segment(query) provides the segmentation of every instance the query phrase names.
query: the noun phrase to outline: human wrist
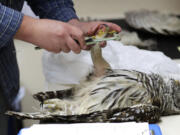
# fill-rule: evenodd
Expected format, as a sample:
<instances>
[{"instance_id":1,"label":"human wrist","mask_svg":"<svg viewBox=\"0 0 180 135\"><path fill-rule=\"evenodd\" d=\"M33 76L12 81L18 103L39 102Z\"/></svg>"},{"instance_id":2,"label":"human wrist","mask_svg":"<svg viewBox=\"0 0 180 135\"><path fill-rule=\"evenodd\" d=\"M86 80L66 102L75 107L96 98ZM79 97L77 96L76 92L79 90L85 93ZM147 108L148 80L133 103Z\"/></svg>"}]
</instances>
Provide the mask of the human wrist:
<instances>
[{"instance_id":1,"label":"human wrist","mask_svg":"<svg viewBox=\"0 0 180 135\"><path fill-rule=\"evenodd\" d=\"M32 43L34 42L32 40L35 33L36 28L35 28L37 23L39 20L28 16L24 16L21 24L19 28L14 37L17 39L25 41Z\"/></svg>"},{"instance_id":2,"label":"human wrist","mask_svg":"<svg viewBox=\"0 0 180 135\"><path fill-rule=\"evenodd\" d=\"M82 22L81 22L77 19L72 19L68 21L68 23L74 26L79 27L80 26Z\"/></svg>"},{"instance_id":3,"label":"human wrist","mask_svg":"<svg viewBox=\"0 0 180 135\"><path fill-rule=\"evenodd\" d=\"M87 36L88 30L88 24L89 24L91 23L83 22L82 22L77 19L73 19L69 21L68 22L68 23L74 26L79 28L80 29L81 29L85 36L86 34Z\"/></svg>"}]
</instances>

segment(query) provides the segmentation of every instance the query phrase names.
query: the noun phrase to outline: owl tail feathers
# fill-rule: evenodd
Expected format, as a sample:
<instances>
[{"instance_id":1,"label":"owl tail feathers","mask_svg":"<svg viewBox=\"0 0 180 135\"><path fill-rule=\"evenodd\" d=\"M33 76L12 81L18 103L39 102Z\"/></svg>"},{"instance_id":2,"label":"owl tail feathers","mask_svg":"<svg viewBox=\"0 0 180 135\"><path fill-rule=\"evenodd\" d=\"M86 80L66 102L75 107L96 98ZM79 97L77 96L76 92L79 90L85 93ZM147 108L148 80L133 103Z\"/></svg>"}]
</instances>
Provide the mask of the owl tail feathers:
<instances>
[{"instance_id":1,"label":"owl tail feathers","mask_svg":"<svg viewBox=\"0 0 180 135\"><path fill-rule=\"evenodd\" d=\"M6 112L7 115L14 116L19 119L28 119L41 120L42 123L88 123L101 122L99 123L106 122L130 122L128 121L144 122L155 123L159 121L160 117L160 111L158 107L150 105L136 105L138 106L129 107L120 109L120 108L115 109L111 110L98 111L87 114L75 115L67 115L69 116L62 115L58 115L58 113L43 112L31 113L26 113L16 112L10 111Z\"/></svg>"}]
</instances>

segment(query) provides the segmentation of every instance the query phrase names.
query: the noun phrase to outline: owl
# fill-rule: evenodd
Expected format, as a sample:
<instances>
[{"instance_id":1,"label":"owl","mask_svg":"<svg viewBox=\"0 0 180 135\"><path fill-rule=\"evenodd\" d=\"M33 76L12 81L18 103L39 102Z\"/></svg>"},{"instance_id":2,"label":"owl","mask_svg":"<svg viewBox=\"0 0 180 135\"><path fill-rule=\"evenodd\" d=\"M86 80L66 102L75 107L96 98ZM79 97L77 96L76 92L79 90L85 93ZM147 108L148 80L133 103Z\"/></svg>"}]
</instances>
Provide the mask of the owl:
<instances>
[{"instance_id":1,"label":"owl","mask_svg":"<svg viewBox=\"0 0 180 135\"><path fill-rule=\"evenodd\" d=\"M141 72L132 70L118 69L112 69L109 63L103 58L102 54L101 49L98 44L93 46L91 50L91 55L94 66L94 70L93 73L89 74L84 81L83 81L78 85L74 85L71 89L52 91L44 92L40 92L33 95L34 98L40 101L41 105L39 112L33 113L7 112L7 114L15 116L19 118L38 119L45 122L59 123L63 123L106 122L126 122L130 121L154 123L159 121L161 115L171 115L180 113L180 82L176 80L162 77L157 74L148 74Z\"/></svg>"}]
</instances>

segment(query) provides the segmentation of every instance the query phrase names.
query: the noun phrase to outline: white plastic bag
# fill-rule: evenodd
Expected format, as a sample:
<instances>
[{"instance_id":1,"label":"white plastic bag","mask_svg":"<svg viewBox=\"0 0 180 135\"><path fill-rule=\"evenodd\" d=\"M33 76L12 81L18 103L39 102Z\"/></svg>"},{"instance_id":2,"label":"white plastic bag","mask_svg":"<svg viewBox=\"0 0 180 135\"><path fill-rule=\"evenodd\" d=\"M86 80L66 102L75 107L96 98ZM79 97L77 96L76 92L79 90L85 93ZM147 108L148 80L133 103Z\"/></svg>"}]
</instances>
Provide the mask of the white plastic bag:
<instances>
[{"instance_id":1,"label":"white plastic bag","mask_svg":"<svg viewBox=\"0 0 180 135\"><path fill-rule=\"evenodd\" d=\"M168 76L172 74L176 74L176 76L180 76L180 69L176 63L168 57L166 56L161 52L150 51L144 50L139 49L133 46L126 46L121 43L122 42L116 41L109 41L106 46L103 50L103 54L104 58L108 61L113 69L130 69L144 72L149 73L156 73L160 74L164 76ZM42 62L43 60L43 70L46 80L48 86L51 85L51 86L59 84L76 84L85 77L91 72L92 72L93 66L91 59L90 52L88 51L82 51L79 55L75 54L72 52L68 54L63 53L57 54L52 53L45 51L43 57Z\"/></svg>"}]
</instances>

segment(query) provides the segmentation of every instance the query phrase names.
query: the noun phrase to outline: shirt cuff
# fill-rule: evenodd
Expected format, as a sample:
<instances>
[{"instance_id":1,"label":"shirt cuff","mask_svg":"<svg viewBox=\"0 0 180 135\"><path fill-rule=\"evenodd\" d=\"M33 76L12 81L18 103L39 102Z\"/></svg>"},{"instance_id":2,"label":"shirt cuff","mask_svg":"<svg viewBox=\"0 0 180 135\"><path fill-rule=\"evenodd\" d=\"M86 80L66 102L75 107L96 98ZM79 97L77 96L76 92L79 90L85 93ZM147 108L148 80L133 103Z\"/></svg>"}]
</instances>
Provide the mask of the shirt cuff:
<instances>
[{"instance_id":1,"label":"shirt cuff","mask_svg":"<svg viewBox=\"0 0 180 135\"><path fill-rule=\"evenodd\" d=\"M56 12L52 12L48 14L48 18L56 20L61 20L59 21L67 22L72 19L78 19L78 18L75 12L72 8L65 7L63 8L52 9Z\"/></svg>"},{"instance_id":2,"label":"shirt cuff","mask_svg":"<svg viewBox=\"0 0 180 135\"><path fill-rule=\"evenodd\" d=\"M54 12L50 12L49 16L50 15L52 19L60 20L66 22L67 22L72 19L78 19L78 18L75 11L74 6L74 4L72 0L54 0L54 4L58 6L53 6L57 8L52 9L54 10Z\"/></svg>"},{"instance_id":3,"label":"shirt cuff","mask_svg":"<svg viewBox=\"0 0 180 135\"><path fill-rule=\"evenodd\" d=\"M23 14L17 11L7 7L0 4L0 48L6 45L6 43L12 39L19 28L22 22L23 16Z\"/></svg>"},{"instance_id":4,"label":"shirt cuff","mask_svg":"<svg viewBox=\"0 0 180 135\"><path fill-rule=\"evenodd\" d=\"M51 19L58 20L62 21L67 22L72 19L78 19L78 18L74 9L72 0L38 0L42 2L40 3L39 3L36 1L28 0L28 3L31 7L35 14L39 16L41 18L46 18Z\"/></svg>"}]
</instances>

